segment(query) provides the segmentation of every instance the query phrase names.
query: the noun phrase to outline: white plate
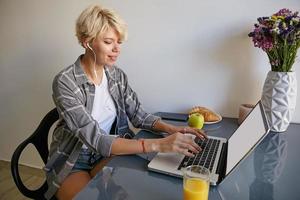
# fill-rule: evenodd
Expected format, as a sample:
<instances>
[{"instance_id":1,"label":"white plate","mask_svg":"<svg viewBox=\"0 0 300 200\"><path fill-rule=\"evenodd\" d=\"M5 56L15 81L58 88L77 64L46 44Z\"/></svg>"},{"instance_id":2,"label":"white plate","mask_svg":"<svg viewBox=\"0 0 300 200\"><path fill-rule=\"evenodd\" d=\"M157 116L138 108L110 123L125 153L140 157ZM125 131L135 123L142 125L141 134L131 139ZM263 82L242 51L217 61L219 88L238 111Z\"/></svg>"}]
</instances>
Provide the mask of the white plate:
<instances>
[{"instance_id":1,"label":"white plate","mask_svg":"<svg viewBox=\"0 0 300 200\"><path fill-rule=\"evenodd\" d=\"M216 115L218 115L219 119L218 121L206 122L203 123L205 124L211 124L220 123L218 122L222 121L222 116L218 114L216 112Z\"/></svg>"}]
</instances>

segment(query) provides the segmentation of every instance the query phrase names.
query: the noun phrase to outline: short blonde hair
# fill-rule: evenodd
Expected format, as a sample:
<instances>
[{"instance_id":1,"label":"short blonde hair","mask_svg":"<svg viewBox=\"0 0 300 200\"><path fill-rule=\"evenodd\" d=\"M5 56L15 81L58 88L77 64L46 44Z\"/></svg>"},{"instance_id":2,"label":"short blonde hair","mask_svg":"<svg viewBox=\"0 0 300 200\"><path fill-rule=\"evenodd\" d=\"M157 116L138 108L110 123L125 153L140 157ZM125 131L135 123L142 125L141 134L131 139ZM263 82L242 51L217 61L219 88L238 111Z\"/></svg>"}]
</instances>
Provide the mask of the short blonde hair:
<instances>
[{"instance_id":1,"label":"short blonde hair","mask_svg":"<svg viewBox=\"0 0 300 200\"><path fill-rule=\"evenodd\" d=\"M118 33L121 40L123 41L127 39L127 26L123 20L112 10L105 8L102 7L98 5L91 5L82 12L78 18L76 22L76 35L79 42L83 47L83 42L90 42L94 40L98 35L100 35L106 31L110 28L111 28L115 29L117 33Z\"/></svg>"}]
</instances>

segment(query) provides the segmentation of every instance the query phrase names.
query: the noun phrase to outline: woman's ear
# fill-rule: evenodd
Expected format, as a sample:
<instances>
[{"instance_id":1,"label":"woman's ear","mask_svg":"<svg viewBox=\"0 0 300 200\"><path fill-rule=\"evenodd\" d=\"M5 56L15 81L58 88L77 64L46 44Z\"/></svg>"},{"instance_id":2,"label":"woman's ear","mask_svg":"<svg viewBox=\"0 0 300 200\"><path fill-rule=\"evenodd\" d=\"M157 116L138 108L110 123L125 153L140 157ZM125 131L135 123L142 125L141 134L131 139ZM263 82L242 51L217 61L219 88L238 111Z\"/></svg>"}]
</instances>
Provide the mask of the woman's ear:
<instances>
[{"instance_id":1,"label":"woman's ear","mask_svg":"<svg viewBox=\"0 0 300 200\"><path fill-rule=\"evenodd\" d=\"M82 42L82 46L86 49L88 48L88 43L84 42Z\"/></svg>"},{"instance_id":2,"label":"woman's ear","mask_svg":"<svg viewBox=\"0 0 300 200\"><path fill-rule=\"evenodd\" d=\"M88 40L84 40L83 42L82 40L82 46L86 49L90 48L89 47L89 41Z\"/></svg>"}]
</instances>

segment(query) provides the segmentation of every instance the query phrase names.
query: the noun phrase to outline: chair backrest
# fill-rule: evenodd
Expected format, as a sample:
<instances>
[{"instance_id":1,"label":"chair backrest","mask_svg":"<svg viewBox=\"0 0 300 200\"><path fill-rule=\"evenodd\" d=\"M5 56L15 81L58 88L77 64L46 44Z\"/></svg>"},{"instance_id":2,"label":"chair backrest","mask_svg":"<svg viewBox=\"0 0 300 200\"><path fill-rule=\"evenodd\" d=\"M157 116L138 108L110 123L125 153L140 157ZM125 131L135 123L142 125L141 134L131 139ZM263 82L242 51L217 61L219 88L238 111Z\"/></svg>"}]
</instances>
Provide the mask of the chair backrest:
<instances>
[{"instance_id":1,"label":"chair backrest","mask_svg":"<svg viewBox=\"0 0 300 200\"><path fill-rule=\"evenodd\" d=\"M23 183L19 174L19 170L18 165L20 156L22 152L28 144L33 144L37 150L41 157L44 163L46 164L49 153L48 144L48 135L50 131L51 126L59 119L59 116L56 107L49 112L47 114L42 120L37 128L32 135L20 144L16 149L13 154L11 161L11 169L12 175L16 185L20 191L23 195L29 198L36 199L44 199L44 194L48 187L46 180L42 186L35 190L31 190L26 187Z\"/></svg>"}]
</instances>

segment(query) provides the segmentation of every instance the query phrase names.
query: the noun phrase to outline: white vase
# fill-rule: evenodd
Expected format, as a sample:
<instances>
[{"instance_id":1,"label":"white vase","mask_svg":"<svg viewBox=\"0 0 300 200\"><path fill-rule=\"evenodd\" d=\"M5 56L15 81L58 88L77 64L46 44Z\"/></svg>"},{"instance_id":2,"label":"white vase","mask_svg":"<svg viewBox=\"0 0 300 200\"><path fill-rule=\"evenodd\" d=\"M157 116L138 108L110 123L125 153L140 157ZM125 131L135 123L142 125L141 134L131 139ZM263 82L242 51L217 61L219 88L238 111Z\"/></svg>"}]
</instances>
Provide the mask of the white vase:
<instances>
[{"instance_id":1,"label":"white vase","mask_svg":"<svg viewBox=\"0 0 300 200\"><path fill-rule=\"evenodd\" d=\"M295 110L296 105L297 91L297 87L296 72L279 72L269 71L266 78L263 88L262 96L261 101L264 107L269 124L272 131L277 132L282 132L286 131L292 119L293 114Z\"/></svg>"}]
</instances>

